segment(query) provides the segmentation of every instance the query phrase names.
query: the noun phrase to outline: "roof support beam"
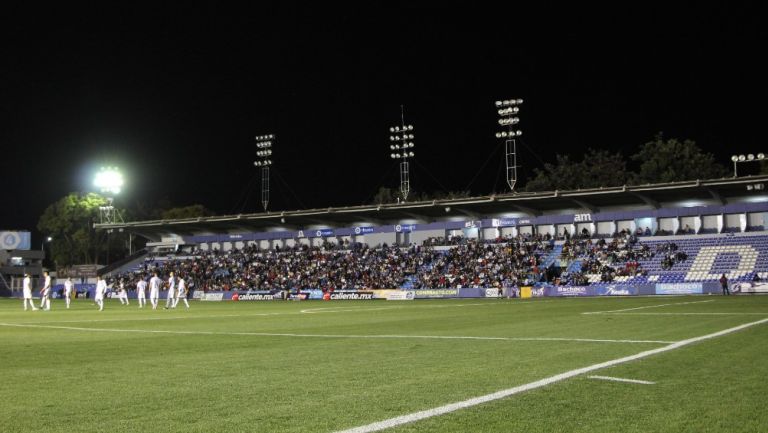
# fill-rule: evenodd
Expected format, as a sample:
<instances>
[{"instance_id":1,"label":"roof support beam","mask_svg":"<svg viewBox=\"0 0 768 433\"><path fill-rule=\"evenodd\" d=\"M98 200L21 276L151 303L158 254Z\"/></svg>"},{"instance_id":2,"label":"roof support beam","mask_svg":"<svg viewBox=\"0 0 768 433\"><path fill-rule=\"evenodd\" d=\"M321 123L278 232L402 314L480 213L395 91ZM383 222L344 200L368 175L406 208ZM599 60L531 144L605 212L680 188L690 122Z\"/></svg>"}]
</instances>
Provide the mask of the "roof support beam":
<instances>
[{"instance_id":1,"label":"roof support beam","mask_svg":"<svg viewBox=\"0 0 768 433\"><path fill-rule=\"evenodd\" d=\"M579 206L585 209L590 211L590 213L598 213L599 209L593 205L586 202L585 201L573 198L569 199Z\"/></svg>"},{"instance_id":2,"label":"roof support beam","mask_svg":"<svg viewBox=\"0 0 768 433\"><path fill-rule=\"evenodd\" d=\"M648 205L655 209L659 209L661 207L659 203L660 202L658 202L643 194L642 194L635 192L631 192L629 193L639 198Z\"/></svg>"}]
</instances>

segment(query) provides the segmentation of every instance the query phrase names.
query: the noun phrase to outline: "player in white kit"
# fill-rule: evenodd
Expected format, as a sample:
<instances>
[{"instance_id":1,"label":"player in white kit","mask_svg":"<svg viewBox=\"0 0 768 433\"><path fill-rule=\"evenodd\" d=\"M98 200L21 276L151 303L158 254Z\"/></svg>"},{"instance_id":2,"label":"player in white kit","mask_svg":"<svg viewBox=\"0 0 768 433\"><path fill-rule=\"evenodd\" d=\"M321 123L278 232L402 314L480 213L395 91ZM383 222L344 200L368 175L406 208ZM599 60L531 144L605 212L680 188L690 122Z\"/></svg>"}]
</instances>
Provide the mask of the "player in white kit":
<instances>
[{"instance_id":1,"label":"player in white kit","mask_svg":"<svg viewBox=\"0 0 768 433\"><path fill-rule=\"evenodd\" d=\"M136 286L137 296L138 301L139 305L139 309L146 305L146 293L147 283L144 279L144 276L142 275L139 280Z\"/></svg>"},{"instance_id":2,"label":"player in white kit","mask_svg":"<svg viewBox=\"0 0 768 433\"><path fill-rule=\"evenodd\" d=\"M176 280L172 271L170 274L168 281L168 289L166 302L165 309L171 308L175 307L174 303L174 299L176 295Z\"/></svg>"},{"instance_id":3,"label":"player in white kit","mask_svg":"<svg viewBox=\"0 0 768 433\"><path fill-rule=\"evenodd\" d=\"M174 308L178 305L179 299L183 300L185 304L187 309L190 309L189 304L187 298L188 291L184 277L180 274L176 296L174 302Z\"/></svg>"},{"instance_id":4,"label":"player in white kit","mask_svg":"<svg viewBox=\"0 0 768 433\"><path fill-rule=\"evenodd\" d=\"M50 309L51 284L51 279L47 270L44 273L44 284L40 292L41 299L40 306L41 310L49 311Z\"/></svg>"},{"instance_id":5,"label":"player in white kit","mask_svg":"<svg viewBox=\"0 0 768 433\"><path fill-rule=\"evenodd\" d=\"M24 310L27 311L27 302L33 311L36 311L37 309L34 305L32 300L32 296L31 279L29 274L25 274L23 281L23 300Z\"/></svg>"},{"instance_id":6,"label":"player in white kit","mask_svg":"<svg viewBox=\"0 0 768 433\"><path fill-rule=\"evenodd\" d=\"M106 281L104 280L102 276L99 276L95 291L94 301L99 307L99 311L102 311L104 306L104 297L106 293L107 287Z\"/></svg>"},{"instance_id":7,"label":"player in white kit","mask_svg":"<svg viewBox=\"0 0 768 433\"><path fill-rule=\"evenodd\" d=\"M160 286L162 285L162 280L158 277L157 272L155 272L149 282L150 292L150 301L152 305L152 309L156 309L158 305L159 297Z\"/></svg>"},{"instance_id":8,"label":"player in white kit","mask_svg":"<svg viewBox=\"0 0 768 433\"><path fill-rule=\"evenodd\" d=\"M70 307L71 299L73 291L73 284L71 280L72 279L68 277L65 281L64 284L64 295L66 304L66 308L69 309Z\"/></svg>"},{"instance_id":9,"label":"player in white kit","mask_svg":"<svg viewBox=\"0 0 768 433\"><path fill-rule=\"evenodd\" d=\"M124 280L121 279L119 283L119 287L118 296L120 301L122 305L129 305L129 303L127 291L125 288Z\"/></svg>"}]
</instances>

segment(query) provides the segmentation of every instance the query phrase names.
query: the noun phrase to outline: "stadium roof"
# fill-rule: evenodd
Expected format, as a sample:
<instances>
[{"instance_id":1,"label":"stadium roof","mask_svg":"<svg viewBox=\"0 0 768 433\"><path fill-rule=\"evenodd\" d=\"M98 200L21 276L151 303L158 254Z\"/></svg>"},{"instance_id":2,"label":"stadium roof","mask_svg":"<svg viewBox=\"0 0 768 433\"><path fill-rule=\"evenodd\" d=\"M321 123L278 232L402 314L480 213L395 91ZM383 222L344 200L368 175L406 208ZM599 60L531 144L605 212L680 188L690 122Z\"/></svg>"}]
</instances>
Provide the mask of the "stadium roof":
<instances>
[{"instance_id":1,"label":"stadium roof","mask_svg":"<svg viewBox=\"0 0 768 433\"><path fill-rule=\"evenodd\" d=\"M464 216L468 219L478 219L495 217L513 212L521 215L536 216L558 213L575 209L596 213L607 207L614 210L619 207L657 209L661 208L663 204L687 202L692 206L700 206L702 202L724 205L744 201L768 201L768 197L762 185L768 182L768 176L749 176L749 177L694 181L562 191L537 192L533 193L522 192L453 199L374 205L369 205L231 215L167 220L156 220L94 225L97 230L116 229L137 234L156 241L164 235L191 235L211 233L237 233L270 231L282 226L287 231L315 226L346 227L362 222L378 225L397 223L404 220L416 220L426 222L444 220L448 217Z\"/></svg>"}]
</instances>

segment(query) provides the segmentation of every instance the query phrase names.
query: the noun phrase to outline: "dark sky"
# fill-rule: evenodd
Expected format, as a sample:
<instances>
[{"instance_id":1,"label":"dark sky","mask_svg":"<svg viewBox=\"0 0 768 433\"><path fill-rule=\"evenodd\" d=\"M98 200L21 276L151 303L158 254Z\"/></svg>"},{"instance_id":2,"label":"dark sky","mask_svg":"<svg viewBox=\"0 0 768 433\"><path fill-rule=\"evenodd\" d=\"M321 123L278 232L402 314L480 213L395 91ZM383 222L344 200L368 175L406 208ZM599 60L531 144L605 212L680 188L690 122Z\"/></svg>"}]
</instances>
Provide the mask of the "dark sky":
<instances>
[{"instance_id":1,"label":"dark sky","mask_svg":"<svg viewBox=\"0 0 768 433\"><path fill-rule=\"evenodd\" d=\"M476 195L505 190L501 144L496 138L495 99L524 98L520 125L525 134L519 152L522 180L559 152L577 156L588 147L616 150L629 155L661 130L668 137L693 139L727 165L730 153L765 151L766 26L756 8L702 5L690 10L637 6L564 10L553 1L536 10L501 7L478 8L471 2L444 2L438 7L380 2L357 7L311 8L288 6L247 9L181 6L87 10L5 10L1 22L0 98L3 198L0 229L34 229L44 208L71 191L90 190L94 171L103 163L120 166L129 183L118 200L128 203L169 200L176 205L199 203L221 214L260 211L259 182L255 167L255 134L274 133L280 137L275 151L270 210L368 204L380 186L398 187L398 167L389 156L388 127L398 123L403 103L407 122L415 125L416 157L411 169L413 190L469 190Z\"/></svg>"}]
</instances>

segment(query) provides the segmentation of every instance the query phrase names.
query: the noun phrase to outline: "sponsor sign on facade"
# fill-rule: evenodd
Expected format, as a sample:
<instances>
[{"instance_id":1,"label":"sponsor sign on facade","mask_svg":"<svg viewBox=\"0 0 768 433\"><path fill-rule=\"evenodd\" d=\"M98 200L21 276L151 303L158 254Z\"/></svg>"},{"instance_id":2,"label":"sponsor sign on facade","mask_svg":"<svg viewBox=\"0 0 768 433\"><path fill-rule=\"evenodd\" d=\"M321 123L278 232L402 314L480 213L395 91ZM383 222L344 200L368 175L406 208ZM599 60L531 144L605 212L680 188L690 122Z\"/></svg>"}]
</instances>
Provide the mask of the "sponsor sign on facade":
<instances>
[{"instance_id":1,"label":"sponsor sign on facade","mask_svg":"<svg viewBox=\"0 0 768 433\"><path fill-rule=\"evenodd\" d=\"M413 232L417 226L413 225L402 225L398 224L394 226L395 233L396 232Z\"/></svg>"},{"instance_id":2,"label":"sponsor sign on facade","mask_svg":"<svg viewBox=\"0 0 768 433\"><path fill-rule=\"evenodd\" d=\"M59 269L57 273L57 278L64 278L68 277L73 278L78 278L82 277L89 278L96 278L98 269L102 266L94 264L88 264L84 265L75 265L68 267Z\"/></svg>"},{"instance_id":3,"label":"sponsor sign on facade","mask_svg":"<svg viewBox=\"0 0 768 433\"><path fill-rule=\"evenodd\" d=\"M583 222L590 222L592 221L592 217L590 213L585 213L583 214L575 214L574 217L574 223Z\"/></svg>"},{"instance_id":4,"label":"sponsor sign on facade","mask_svg":"<svg viewBox=\"0 0 768 433\"><path fill-rule=\"evenodd\" d=\"M30 250L30 232L22 231L0 231L0 249L5 250Z\"/></svg>"},{"instance_id":5,"label":"sponsor sign on facade","mask_svg":"<svg viewBox=\"0 0 768 433\"><path fill-rule=\"evenodd\" d=\"M362 235L372 233L374 232L374 227L355 227L353 232L357 235Z\"/></svg>"}]
</instances>

